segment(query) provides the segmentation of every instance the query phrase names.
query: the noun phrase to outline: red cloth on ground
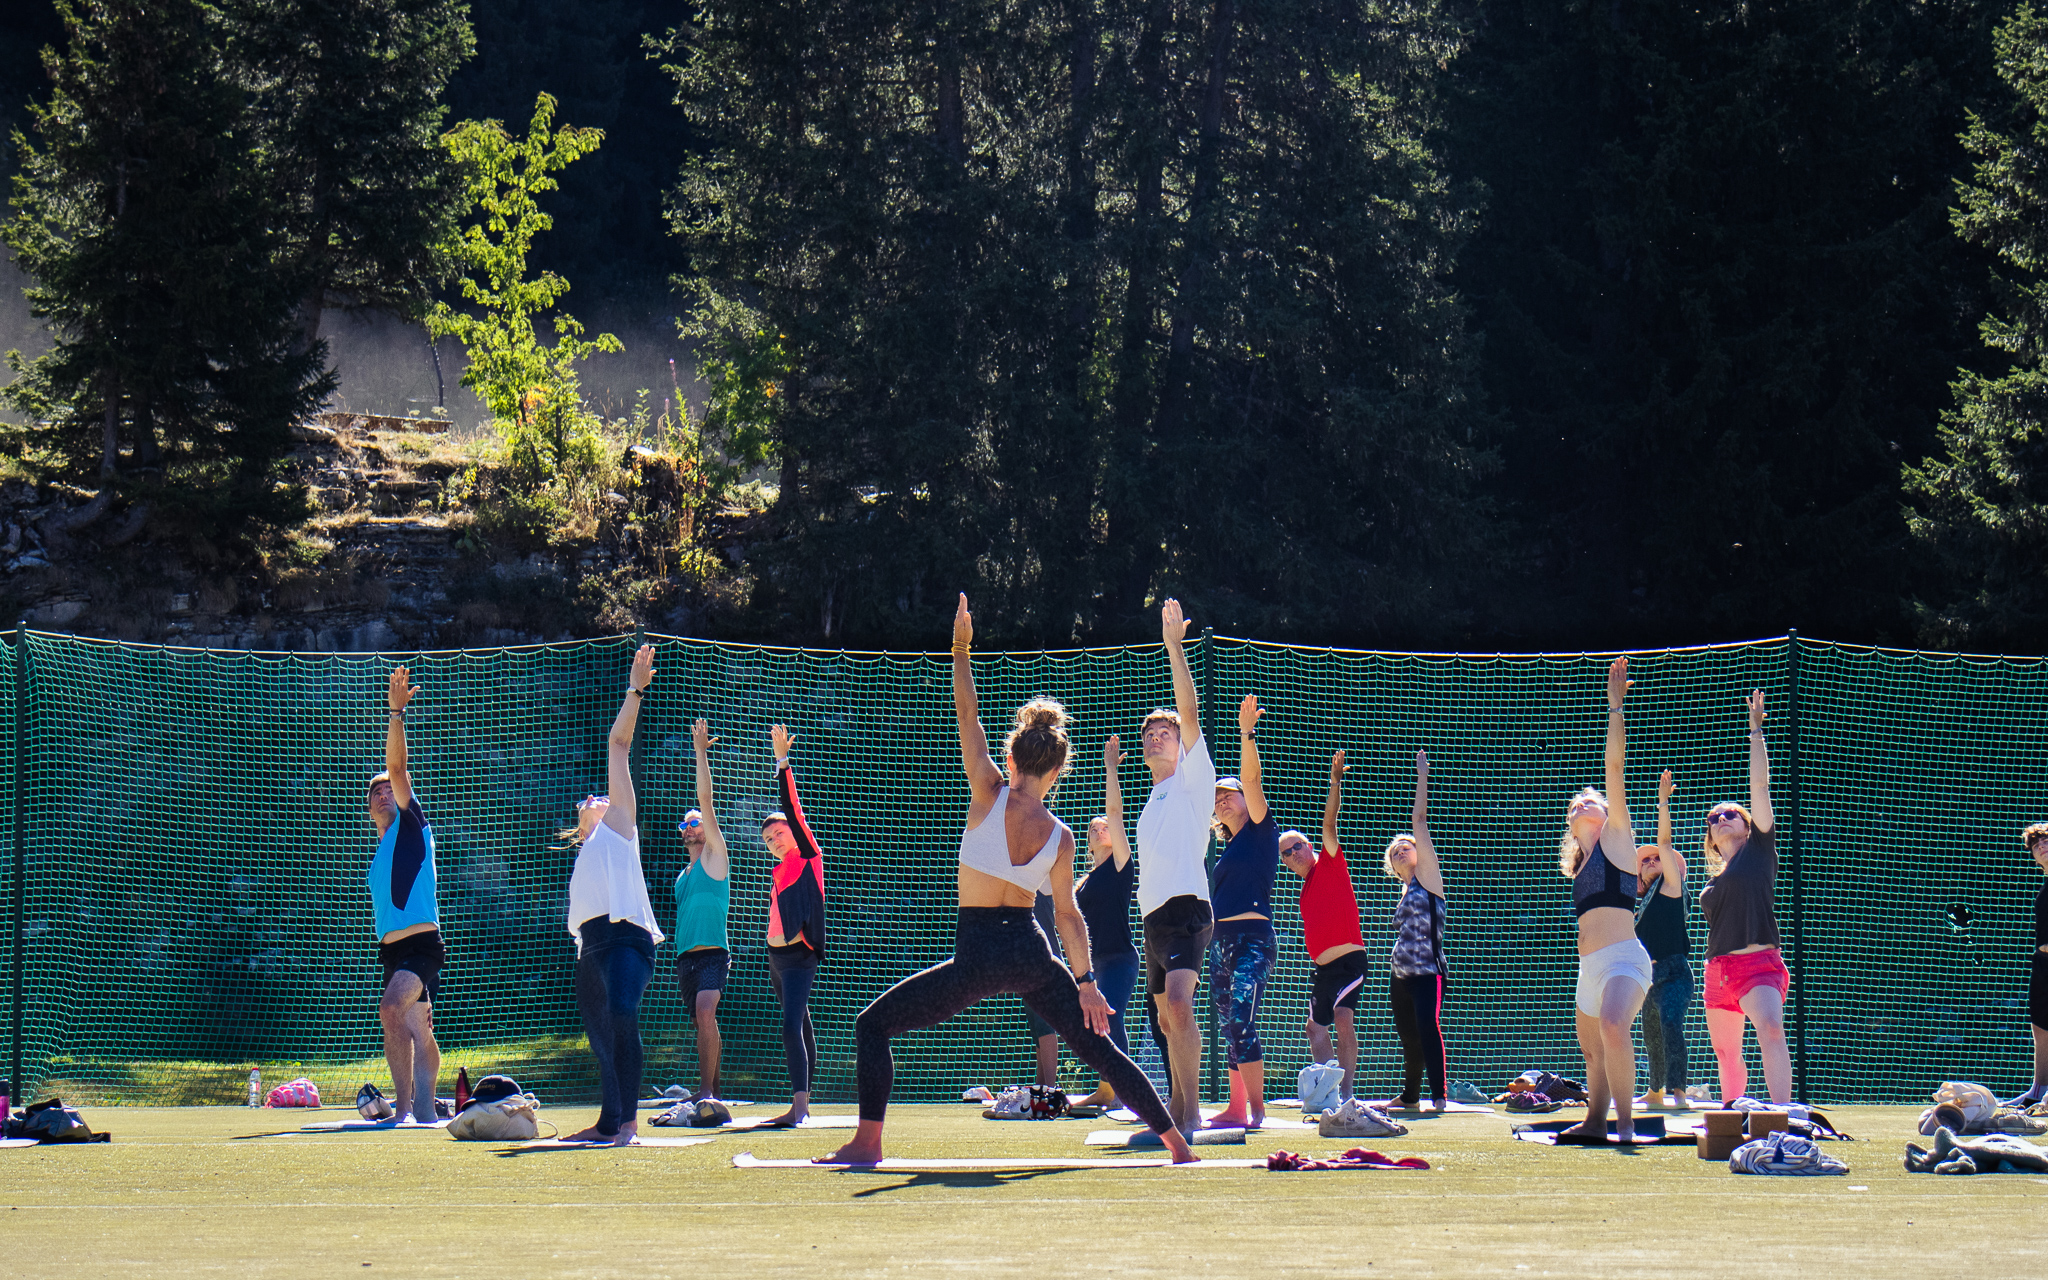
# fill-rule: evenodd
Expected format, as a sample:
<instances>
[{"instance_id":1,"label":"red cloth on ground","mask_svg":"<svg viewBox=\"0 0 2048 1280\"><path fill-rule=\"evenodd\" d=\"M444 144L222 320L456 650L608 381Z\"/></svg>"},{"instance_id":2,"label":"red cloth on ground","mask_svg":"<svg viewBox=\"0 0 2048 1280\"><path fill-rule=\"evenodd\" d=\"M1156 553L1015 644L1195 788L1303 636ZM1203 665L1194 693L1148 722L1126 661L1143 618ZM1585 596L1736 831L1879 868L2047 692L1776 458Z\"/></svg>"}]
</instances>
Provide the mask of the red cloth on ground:
<instances>
[{"instance_id":1,"label":"red cloth on ground","mask_svg":"<svg viewBox=\"0 0 2048 1280\"><path fill-rule=\"evenodd\" d=\"M1269 1154L1266 1167L1272 1171L1319 1171L1349 1169L1400 1169L1425 1170L1431 1167L1421 1157L1406 1157L1396 1160L1375 1151L1363 1148L1352 1148L1334 1158L1319 1158L1280 1150Z\"/></svg>"},{"instance_id":2,"label":"red cloth on ground","mask_svg":"<svg viewBox=\"0 0 2048 1280\"><path fill-rule=\"evenodd\" d=\"M1300 909L1306 949L1311 959L1329 948L1347 944L1363 946L1359 909L1346 860L1342 850L1321 850L1303 885L1300 894Z\"/></svg>"}]
</instances>

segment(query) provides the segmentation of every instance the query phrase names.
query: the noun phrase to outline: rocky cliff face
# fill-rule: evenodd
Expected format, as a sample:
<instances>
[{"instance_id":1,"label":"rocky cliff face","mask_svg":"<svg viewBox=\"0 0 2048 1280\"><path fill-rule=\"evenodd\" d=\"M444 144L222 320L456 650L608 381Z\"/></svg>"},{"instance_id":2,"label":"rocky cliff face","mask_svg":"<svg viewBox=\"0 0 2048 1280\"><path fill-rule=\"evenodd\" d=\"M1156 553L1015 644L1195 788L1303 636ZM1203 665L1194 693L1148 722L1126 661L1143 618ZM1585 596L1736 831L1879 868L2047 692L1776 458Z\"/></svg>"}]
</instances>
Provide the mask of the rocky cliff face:
<instances>
[{"instance_id":1,"label":"rocky cliff face","mask_svg":"<svg viewBox=\"0 0 2048 1280\"><path fill-rule=\"evenodd\" d=\"M287 462L292 479L304 485L318 512L305 526L254 552L237 554L209 544L204 531L178 528L140 508L93 511L87 495L16 481L0 487L0 627L24 617L31 627L183 646L298 651L359 651L523 644L628 630L636 624L684 632L730 601L677 569L676 538L710 540L714 566L738 564L738 543L761 522L750 513L685 511L671 459L643 448L626 451L608 490L592 494L568 530L509 520L464 498L492 490L474 449L449 439L449 422L330 413L297 429L298 446ZM449 485L458 472L485 475L482 485Z\"/></svg>"}]
</instances>

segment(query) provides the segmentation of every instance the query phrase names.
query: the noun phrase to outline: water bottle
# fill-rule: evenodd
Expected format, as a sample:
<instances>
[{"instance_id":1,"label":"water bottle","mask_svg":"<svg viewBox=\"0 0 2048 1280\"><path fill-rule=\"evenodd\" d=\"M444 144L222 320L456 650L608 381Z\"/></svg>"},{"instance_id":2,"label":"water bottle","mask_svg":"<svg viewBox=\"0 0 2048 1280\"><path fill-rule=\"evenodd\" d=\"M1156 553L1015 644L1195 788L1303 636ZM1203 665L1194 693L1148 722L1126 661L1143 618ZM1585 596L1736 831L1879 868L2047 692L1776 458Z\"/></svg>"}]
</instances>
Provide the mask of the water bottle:
<instances>
[{"instance_id":1,"label":"water bottle","mask_svg":"<svg viewBox=\"0 0 2048 1280\"><path fill-rule=\"evenodd\" d=\"M466 1067L459 1067L455 1083L454 1108L458 1113L466 1107L471 1097L471 1087L466 1071Z\"/></svg>"},{"instance_id":2,"label":"water bottle","mask_svg":"<svg viewBox=\"0 0 2048 1280\"><path fill-rule=\"evenodd\" d=\"M263 1104L263 1099L260 1069L252 1069L248 1077L247 1106L251 1108L260 1108Z\"/></svg>"}]
</instances>

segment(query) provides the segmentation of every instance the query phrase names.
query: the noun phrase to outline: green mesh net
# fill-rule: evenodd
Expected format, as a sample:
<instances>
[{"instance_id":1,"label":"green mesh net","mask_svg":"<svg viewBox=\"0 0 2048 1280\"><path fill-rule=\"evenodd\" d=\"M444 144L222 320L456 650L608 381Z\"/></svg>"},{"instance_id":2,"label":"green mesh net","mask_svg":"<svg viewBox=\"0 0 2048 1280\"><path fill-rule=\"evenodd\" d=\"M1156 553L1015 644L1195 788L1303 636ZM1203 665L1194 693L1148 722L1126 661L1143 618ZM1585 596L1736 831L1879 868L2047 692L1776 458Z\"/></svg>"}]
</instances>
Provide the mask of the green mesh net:
<instances>
[{"instance_id":1,"label":"green mesh net","mask_svg":"<svg viewBox=\"0 0 2048 1280\"><path fill-rule=\"evenodd\" d=\"M505 1071L553 1102L594 1097L594 1073L576 1022L565 895L572 857L554 838L583 794L603 787L602 739L624 686L632 639L427 655L255 654L139 646L28 632L22 683L9 645L0 691L26 728L0 746L26 800L14 816L25 850L20 1078L35 1091L97 1102L241 1102L252 1066L270 1083L304 1073L344 1099L365 1079L387 1084L375 1007L379 973L364 874L374 840L362 797L381 759L385 673L404 660L423 689L409 725L415 787L437 834L441 916L451 959L435 1014L445 1073ZM2048 730L2048 662L1884 652L1785 639L1636 656L1629 782L1641 840L1652 839L1656 771L1677 772L1676 837L1699 873L1700 818L1712 800L1747 798L1743 692L1767 689L1784 848L1778 907L1796 980L1788 1009L1804 1092L1816 1100L1912 1100L1946 1077L2015 1082L2028 1069L2024 970L2036 873L2014 837L2048 807L2038 748ZM1351 761L1342 826L1374 957L1389 950L1395 883L1379 873L1379 849L1408 823L1416 748L1432 757L1433 822L1449 891L1447 1026L1451 1074L1492 1092L1524 1068L1581 1069L1572 1027L1573 913L1554 855L1565 799L1600 776L1604 655L1464 657L1304 649L1219 638L1189 646L1220 770L1237 770L1235 706L1248 690L1263 698L1267 790L1282 824L1316 833L1333 749ZM788 1088L763 942L769 860L754 831L774 800L767 726L788 723L804 802L825 850L831 949L813 997L823 1101L853 1096L853 1016L888 984L951 953L956 847L965 805L944 655L806 652L657 637L659 674L637 740L644 864L657 911L670 922L684 850L674 825L693 803L690 720L710 719L719 813L732 842L732 972L721 1007L727 1096L775 1098ZM1026 697L1055 695L1076 715L1076 761L1052 802L1078 831L1102 806L1104 736L1134 738L1145 710L1172 700L1164 657L1153 647L980 656L975 669L992 738ZM1006 996L898 1044L897 1096L922 1101L1031 1078L1033 1051L1019 1001ZM1282 955L1260 1017L1272 1096L1292 1093L1310 987L1290 872L1274 895ZM694 1051L666 948L644 1008L648 1091L695 1079ZM1398 1088L1400 1054L1378 979L1360 1008L1362 1093ZM1691 1078L1710 1081L1715 1067L1696 1000L1691 1023ZM1132 824L1148 782L1134 750L1124 769ZM0 862L0 910L14 911L12 850ZM1154 1060L1134 1015L1136 1056ZM1705 925L1693 913L1696 971Z\"/></svg>"}]
</instances>

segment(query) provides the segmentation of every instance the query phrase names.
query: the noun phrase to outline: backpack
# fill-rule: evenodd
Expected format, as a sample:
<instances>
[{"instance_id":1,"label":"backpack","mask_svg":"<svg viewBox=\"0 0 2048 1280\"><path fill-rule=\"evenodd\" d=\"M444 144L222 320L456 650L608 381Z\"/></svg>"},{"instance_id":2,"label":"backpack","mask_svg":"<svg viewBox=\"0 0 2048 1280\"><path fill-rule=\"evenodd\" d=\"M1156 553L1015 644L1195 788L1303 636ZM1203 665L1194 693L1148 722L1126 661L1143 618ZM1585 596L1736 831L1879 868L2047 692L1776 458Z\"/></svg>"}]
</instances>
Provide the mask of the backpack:
<instances>
[{"instance_id":1,"label":"backpack","mask_svg":"<svg viewBox=\"0 0 2048 1280\"><path fill-rule=\"evenodd\" d=\"M1999 1103L1991 1091L1979 1084L1966 1081L1945 1081L1930 1097L1934 1105L1921 1113L1918 1126L1919 1134L1931 1136L1941 1127L1947 1127L1957 1134L1982 1134L1999 1109Z\"/></svg>"},{"instance_id":2,"label":"backpack","mask_svg":"<svg viewBox=\"0 0 2048 1280\"><path fill-rule=\"evenodd\" d=\"M460 1140L527 1140L539 1137L538 1103L531 1095L515 1094L490 1101L473 1100L448 1123L447 1130L451 1137Z\"/></svg>"}]
</instances>

